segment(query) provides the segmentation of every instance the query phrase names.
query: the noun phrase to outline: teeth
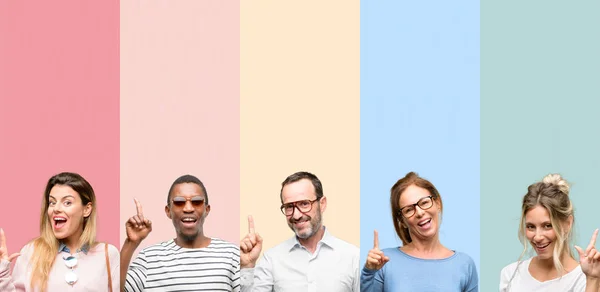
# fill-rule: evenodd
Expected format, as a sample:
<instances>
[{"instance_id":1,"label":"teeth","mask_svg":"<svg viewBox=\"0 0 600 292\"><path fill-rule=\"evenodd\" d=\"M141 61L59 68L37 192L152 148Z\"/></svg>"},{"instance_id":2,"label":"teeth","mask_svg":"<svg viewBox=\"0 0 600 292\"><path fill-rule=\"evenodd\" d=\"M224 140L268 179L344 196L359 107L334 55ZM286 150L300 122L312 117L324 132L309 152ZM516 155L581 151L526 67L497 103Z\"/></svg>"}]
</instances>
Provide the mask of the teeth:
<instances>
[{"instance_id":1,"label":"teeth","mask_svg":"<svg viewBox=\"0 0 600 292\"><path fill-rule=\"evenodd\" d=\"M182 220L182 221L187 222L193 222L196 220L192 218L185 218L183 219Z\"/></svg>"},{"instance_id":2,"label":"teeth","mask_svg":"<svg viewBox=\"0 0 600 292\"><path fill-rule=\"evenodd\" d=\"M418 224L421 226L422 226L430 222L432 220L430 219L427 220L421 223Z\"/></svg>"},{"instance_id":3,"label":"teeth","mask_svg":"<svg viewBox=\"0 0 600 292\"><path fill-rule=\"evenodd\" d=\"M55 221L66 221L66 219L62 218L54 218Z\"/></svg>"}]
</instances>

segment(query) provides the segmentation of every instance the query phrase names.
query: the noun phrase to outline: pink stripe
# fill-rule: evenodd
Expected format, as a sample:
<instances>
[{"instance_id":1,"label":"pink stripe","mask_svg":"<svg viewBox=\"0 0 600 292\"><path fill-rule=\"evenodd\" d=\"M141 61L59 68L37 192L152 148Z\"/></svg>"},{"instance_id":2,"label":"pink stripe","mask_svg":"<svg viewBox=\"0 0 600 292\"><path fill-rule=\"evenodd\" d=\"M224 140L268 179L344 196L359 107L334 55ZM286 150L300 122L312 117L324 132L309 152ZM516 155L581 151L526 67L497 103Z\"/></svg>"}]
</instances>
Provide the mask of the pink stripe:
<instances>
[{"instance_id":1,"label":"pink stripe","mask_svg":"<svg viewBox=\"0 0 600 292\"><path fill-rule=\"evenodd\" d=\"M140 248L176 237L173 224L167 217L164 210L170 185L179 176L187 173L195 175L203 181L208 192L211 211L205 222L205 234L234 242L239 242L240 146L240 114L239 110L240 82L240 1L218 0L206 1L183 0L170 2L150 1L124 1L121 6L121 177L121 236L125 237L124 222L137 213L132 198L138 198L143 207L144 217L153 221L153 229Z\"/></svg>"},{"instance_id":2,"label":"pink stripe","mask_svg":"<svg viewBox=\"0 0 600 292\"><path fill-rule=\"evenodd\" d=\"M119 246L119 169L119 1L0 1L0 183L2 187L2 201L0 213L0 225L6 232L10 252L16 252L28 241L38 235L39 211L43 190L49 177L61 171L70 171L79 173L89 180L97 193L99 213L99 226L98 239Z\"/></svg>"}]
</instances>

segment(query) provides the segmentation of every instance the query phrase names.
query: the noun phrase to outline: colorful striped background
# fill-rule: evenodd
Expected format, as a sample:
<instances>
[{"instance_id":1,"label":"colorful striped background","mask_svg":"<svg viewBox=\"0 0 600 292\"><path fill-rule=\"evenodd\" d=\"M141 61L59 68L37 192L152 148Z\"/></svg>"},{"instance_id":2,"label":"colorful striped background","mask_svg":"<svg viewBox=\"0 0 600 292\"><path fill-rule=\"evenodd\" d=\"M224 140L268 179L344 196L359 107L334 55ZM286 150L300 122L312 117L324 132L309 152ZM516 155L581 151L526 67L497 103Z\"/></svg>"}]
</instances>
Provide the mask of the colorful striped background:
<instances>
[{"instance_id":1,"label":"colorful striped background","mask_svg":"<svg viewBox=\"0 0 600 292\"><path fill-rule=\"evenodd\" d=\"M304 1L299 3L276 1L67 1L0 1L0 225L6 232L10 252L15 252L38 233L40 198L48 177L61 171L77 171L93 184L99 200L99 239L120 246L124 238L124 222L135 213L133 198L138 198L155 227L145 246L174 236L172 225L164 213L166 193L174 178L190 172L205 181L212 209L205 227L207 234L235 242L247 232L246 217L252 214L268 248L292 235L278 209L280 184L288 174L304 169L320 176L330 205L324 215L325 224L338 237L362 247L363 257L372 243L372 228L380 229L382 244L396 245L386 199L392 183L412 169L435 183L443 196L446 209L441 232L444 245L470 254L480 267L481 291L497 290L500 267L519 257L514 216L518 217L519 199L528 184L550 172L562 172L578 185L573 188L582 242L599 222L591 206L600 203L592 182L599 170L597 109L600 41L593 37L600 21L594 14L599 4L589 1L569 5L536 1L530 3L464 0L417 3L406 1ZM517 198L503 201L506 192Z\"/></svg>"}]
</instances>

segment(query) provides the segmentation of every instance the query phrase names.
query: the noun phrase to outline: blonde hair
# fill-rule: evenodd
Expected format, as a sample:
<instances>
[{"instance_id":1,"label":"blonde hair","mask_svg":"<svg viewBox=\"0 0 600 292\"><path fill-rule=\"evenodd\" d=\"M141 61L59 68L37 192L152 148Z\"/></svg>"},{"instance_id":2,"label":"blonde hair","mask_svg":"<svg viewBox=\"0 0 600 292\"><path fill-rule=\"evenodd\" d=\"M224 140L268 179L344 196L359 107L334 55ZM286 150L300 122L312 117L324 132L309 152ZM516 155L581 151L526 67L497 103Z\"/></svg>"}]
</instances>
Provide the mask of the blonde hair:
<instances>
[{"instance_id":1,"label":"blonde hair","mask_svg":"<svg viewBox=\"0 0 600 292\"><path fill-rule=\"evenodd\" d=\"M40 236L32 241L34 251L31 260L31 265L32 273L30 285L34 290L36 286L41 291L47 291L48 276L54 263L60 243L52 231L52 225L48 216L49 200L49 196L50 192L55 185L63 185L71 187L74 191L78 193L84 206L91 202L92 210L89 216L83 219L83 232L80 237L78 244L80 248L84 246L91 248L94 246L96 239L96 198L92 187L84 178L75 173L63 172L50 178L46 186L42 203L40 219Z\"/></svg>"},{"instance_id":2,"label":"blonde hair","mask_svg":"<svg viewBox=\"0 0 600 292\"><path fill-rule=\"evenodd\" d=\"M528 211L537 206L541 206L548 211L552 227L557 237L553 252L553 260L554 266L561 276L566 272L560 260L562 255L566 254L574 258L572 250L569 247L573 237L573 230L572 226L565 231L563 224L569 222L569 217L574 215L572 203L569 198L570 184L558 174L549 174L540 182L535 183L529 186L527 194L523 198L522 211L519 232L519 239L523 245L524 249L519 259L520 262L528 249L529 243L526 236L525 223L525 217Z\"/></svg>"}]
</instances>

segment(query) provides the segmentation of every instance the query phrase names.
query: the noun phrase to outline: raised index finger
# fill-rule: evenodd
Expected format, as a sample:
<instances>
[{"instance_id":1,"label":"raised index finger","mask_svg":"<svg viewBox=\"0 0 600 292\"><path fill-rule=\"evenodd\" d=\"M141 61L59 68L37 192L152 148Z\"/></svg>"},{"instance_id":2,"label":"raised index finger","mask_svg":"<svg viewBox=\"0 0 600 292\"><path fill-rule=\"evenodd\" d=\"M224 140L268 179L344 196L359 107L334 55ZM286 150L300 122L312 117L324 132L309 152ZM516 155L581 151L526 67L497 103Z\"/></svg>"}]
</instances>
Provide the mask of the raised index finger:
<instances>
[{"instance_id":1,"label":"raised index finger","mask_svg":"<svg viewBox=\"0 0 600 292\"><path fill-rule=\"evenodd\" d=\"M143 210L141 205L138 200L134 198L135 206L136 204L137 215L139 216L143 216Z\"/></svg>"},{"instance_id":2,"label":"raised index finger","mask_svg":"<svg viewBox=\"0 0 600 292\"><path fill-rule=\"evenodd\" d=\"M255 229L253 217L250 214L248 217L248 230L250 234L254 234L255 233Z\"/></svg>"},{"instance_id":3,"label":"raised index finger","mask_svg":"<svg viewBox=\"0 0 600 292\"><path fill-rule=\"evenodd\" d=\"M588 244L588 249L592 247L595 247L596 239L598 235L599 230L597 229L596 229L593 234L589 245Z\"/></svg>"},{"instance_id":4,"label":"raised index finger","mask_svg":"<svg viewBox=\"0 0 600 292\"><path fill-rule=\"evenodd\" d=\"M378 250L379 247L378 232L377 230L374 230L374 248L377 248Z\"/></svg>"}]
</instances>

